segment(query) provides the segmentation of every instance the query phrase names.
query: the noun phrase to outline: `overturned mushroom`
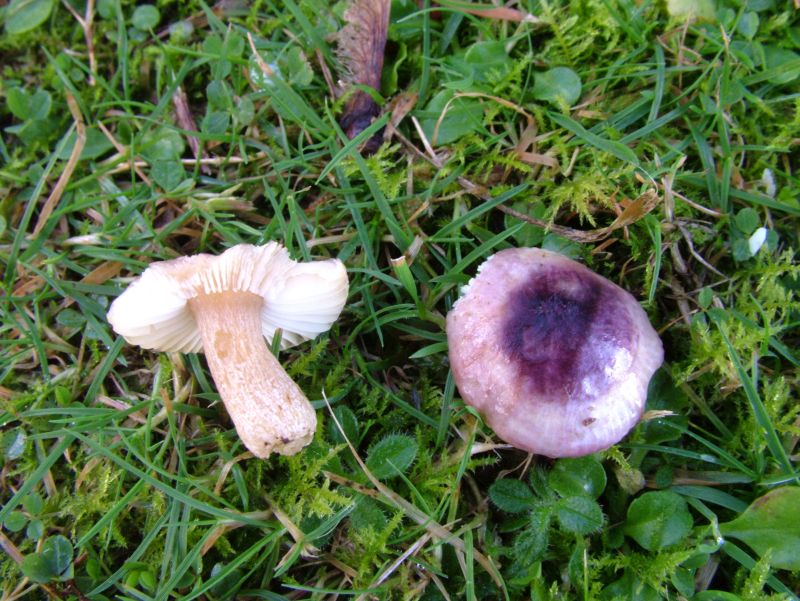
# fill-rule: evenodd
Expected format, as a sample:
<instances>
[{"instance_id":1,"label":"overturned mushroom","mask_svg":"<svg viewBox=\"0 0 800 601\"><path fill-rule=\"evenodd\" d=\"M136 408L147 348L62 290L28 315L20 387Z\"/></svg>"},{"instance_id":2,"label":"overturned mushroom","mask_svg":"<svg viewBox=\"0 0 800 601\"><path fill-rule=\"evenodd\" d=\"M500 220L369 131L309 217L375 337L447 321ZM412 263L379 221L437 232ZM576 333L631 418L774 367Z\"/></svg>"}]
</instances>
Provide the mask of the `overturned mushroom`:
<instances>
[{"instance_id":1,"label":"overturned mushroom","mask_svg":"<svg viewBox=\"0 0 800 601\"><path fill-rule=\"evenodd\" d=\"M561 255L536 248L502 250L482 264L447 317L449 356L455 380L464 401L478 409L501 438L523 450L552 457L580 456L604 449L618 442L635 425L643 413L649 380L663 361L663 345L634 296L584 266Z\"/></svg>"},{"instance_id":2,"label":"overturned mushroom","mask_svg":"<svg viewBox=\"0 0 800 601\"><path fill-rule=\"evenodd\" d=\"M306 396L282 368L263 340L271 341L277 330L281 330L281 348L288 348L328 330L342 310L348 293L348 281L344 265L338 260L299 263L290 259L285 248L273 241L264 246L238 245L217 256L205 254L154 263L111 305L107 318L115 330L130 343L149 349L173 352L205 352L210 370L224 404L245 446L257 457L264 458L273 452L286 455L295 454L311 441L316 427L316 415Z\"/></svg>"}]
</instances>

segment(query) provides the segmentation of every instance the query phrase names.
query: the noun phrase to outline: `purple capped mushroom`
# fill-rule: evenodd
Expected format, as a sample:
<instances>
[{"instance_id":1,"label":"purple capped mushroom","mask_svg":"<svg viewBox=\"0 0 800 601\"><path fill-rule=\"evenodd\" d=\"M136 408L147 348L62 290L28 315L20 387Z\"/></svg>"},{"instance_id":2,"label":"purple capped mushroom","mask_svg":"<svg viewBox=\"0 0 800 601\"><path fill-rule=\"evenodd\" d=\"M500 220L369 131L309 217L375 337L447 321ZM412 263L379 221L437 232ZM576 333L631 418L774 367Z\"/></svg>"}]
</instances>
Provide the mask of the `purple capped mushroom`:
<instances>
[{"instance_id":1,"label":"purple capped mushroom","mask_svg":"<svg viewBox=\"0 0 800 601\"><path fill-rule=\"evenodd\" d=\"M663 346L642 308L631 294L584 266L557 253L533 248L507 249L490 257L479 267L477 276L468 284L446 318L451 368L462 399L481 413L500 438L523 450L551 457L577 457L605 449L620 441L638 422L644 410L649 380L663 361Z\"/></svg>"}]
</instances>

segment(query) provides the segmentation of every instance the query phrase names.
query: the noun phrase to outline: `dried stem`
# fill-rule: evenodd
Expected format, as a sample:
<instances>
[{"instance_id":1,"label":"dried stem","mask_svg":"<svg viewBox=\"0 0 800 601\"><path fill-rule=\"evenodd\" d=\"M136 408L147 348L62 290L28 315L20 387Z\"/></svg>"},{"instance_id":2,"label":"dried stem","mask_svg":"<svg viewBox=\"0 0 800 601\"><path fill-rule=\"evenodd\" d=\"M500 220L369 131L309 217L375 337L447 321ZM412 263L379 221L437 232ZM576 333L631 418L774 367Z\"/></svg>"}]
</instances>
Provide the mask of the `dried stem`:
<instances>
[{"instance_id":1,"label":"dried stem","mask_svg":"<svg viewBox=\"0 0 800 601\"><path fill-rule=\"evenodd\" d=\"M97 66L93 38L93 22L95 10L95 0L87 0L84 16L82 18L68 1L63 0L63 4L78 22L82 29L86 40L89 63L89 77L88 82L90 86L95 86L95 75L97 72Z\"/></svg>"},{"instance_id":2,"label":"dried stem","mask_svg":"<svg viewBox=\"0 0 800 601\"><path fill-rule=\"evenodd\" d=\"M38 235L41 231L58 203L76 167L85 144L86 138L86 132L84 122L76 101L72 94L68 92L66 94L67 104L75 122L76 138L71 154L66 165L53 190L41 209L38 219L33 231L33 236Z\"/></svg>"}]
</instances>

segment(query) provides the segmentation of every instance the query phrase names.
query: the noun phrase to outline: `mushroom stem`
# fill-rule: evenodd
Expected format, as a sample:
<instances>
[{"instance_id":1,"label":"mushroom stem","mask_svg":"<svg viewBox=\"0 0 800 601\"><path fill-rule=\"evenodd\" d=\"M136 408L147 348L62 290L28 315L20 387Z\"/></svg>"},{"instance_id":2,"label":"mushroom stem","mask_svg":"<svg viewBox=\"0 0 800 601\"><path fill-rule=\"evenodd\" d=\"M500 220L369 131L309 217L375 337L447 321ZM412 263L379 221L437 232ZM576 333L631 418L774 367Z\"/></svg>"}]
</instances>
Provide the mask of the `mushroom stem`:
<instances>
[{"instance_id":1,"label":"mushroom stem","mask_svg":"<svg viewBox=\"0 0 800 601\"><path fill-rule=\"evenodd\" d=\"M310 442L316 429L316 414L304 393L287 374L267 347L262 333L260 313L264 300L251 292L222 292L194 297L188 301L199 329L209 368L222 400L244 445L257 457L265 458L274 452L285 455L295 454Z\"/></svg>"}]
</instances>

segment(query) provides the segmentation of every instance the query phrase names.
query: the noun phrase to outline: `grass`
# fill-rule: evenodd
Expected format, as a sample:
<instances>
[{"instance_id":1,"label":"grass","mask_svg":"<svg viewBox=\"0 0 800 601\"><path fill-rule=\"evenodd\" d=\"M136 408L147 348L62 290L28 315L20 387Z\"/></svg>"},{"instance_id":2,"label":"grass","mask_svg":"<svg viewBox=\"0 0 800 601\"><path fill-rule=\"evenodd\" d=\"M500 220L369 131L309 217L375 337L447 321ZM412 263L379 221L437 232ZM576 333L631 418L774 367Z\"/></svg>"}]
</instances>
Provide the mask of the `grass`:
<instances>
[{"instance_id":1,"label":"grass","mask_svg":"<svg viewBox=\"0 0 800 601\"><path fill-rule=\"evenodd\" d=\"M0 80L0 255L2 262L0 385L3 467L0 476L0 580L3 599L337 599L796 599L800 584L800 536L796 515L798 468L798 205L797 143L800 138L800 13L786 2L723 0L694 3L706 18L688 18L677 1L533 0L514 7L539 19L533 24L466 12L476 5L394 2L383 80L384 116L351 142L337 124L345 103L325 83L339 77L335 38L345 6L315 0L206 4L158 2L155 10L110 0L87 4L13 1L5 7ZM553 461L507 448L461 399L448 369L443 317L484 258L510 246L542 246L575 257L632 292L642 302L665 344L666 362L651 384L647 419L617 446L586 459ZM130 347L110 329L105 316L110 302L153 260L281 240L298 259L337 257L346 263L352 284L346 310L328 335L281 353L280 360L317 407L320 426L312 444L298 456L256 460L241 447L200 356L158 354ZM374 156L362 156L359 145L390 121L398 131ZM768 230L763 247L750 246L759 227ZM40 24L31 6L45 6Z\"/></svg>"}]
</instances>

